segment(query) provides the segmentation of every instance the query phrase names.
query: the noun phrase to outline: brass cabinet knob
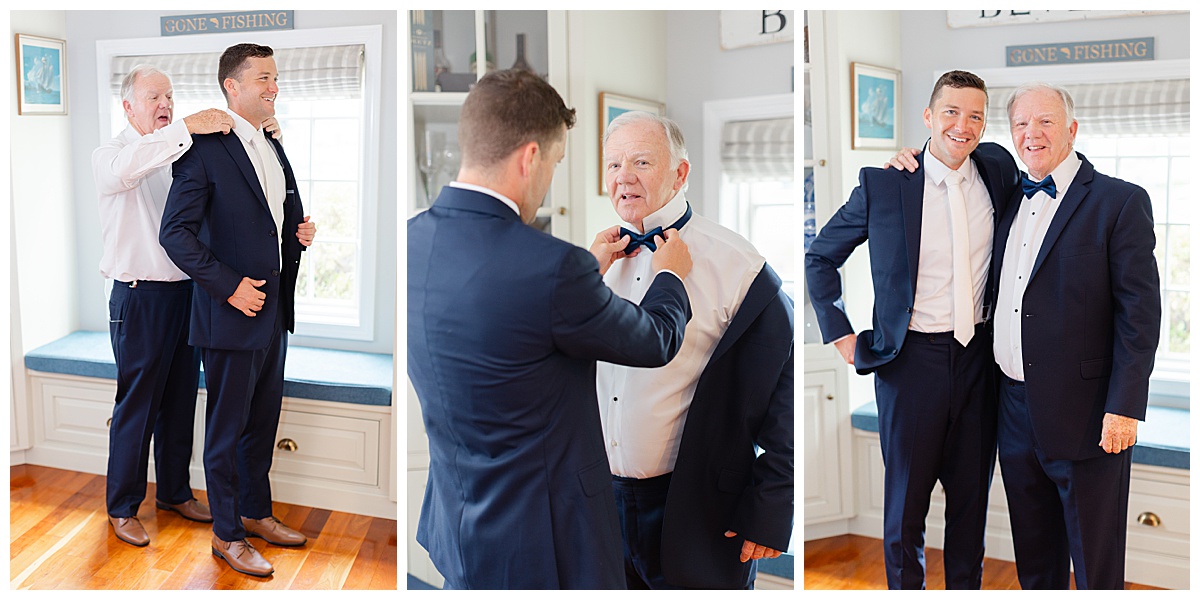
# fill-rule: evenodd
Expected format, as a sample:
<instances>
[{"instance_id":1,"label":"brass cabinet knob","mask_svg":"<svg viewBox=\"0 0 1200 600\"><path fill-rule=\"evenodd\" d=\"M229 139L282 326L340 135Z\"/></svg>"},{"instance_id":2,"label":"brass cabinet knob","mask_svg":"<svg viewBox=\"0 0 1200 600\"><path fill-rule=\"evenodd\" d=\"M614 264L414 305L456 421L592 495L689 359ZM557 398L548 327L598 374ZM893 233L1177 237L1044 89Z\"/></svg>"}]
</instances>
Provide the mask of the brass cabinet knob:
<instances>
[{"instance_id":1,"label":"brass cabinet knob","mask_svg":"<svg viewBox=\"0 0 1200 600\"><path fill-rule=\"evenodd\" d=\"M289 452L294 452L298 450L298 444L290 438L284 438L277 443L277 448Z\"/></svg>"},{"instance_id":2,"label":"brass cabinet knob","mask_svg":"<svg viewBox=\"0 0 1200 600\"><path fill-rule=\"evenodd\" d=\"M822 167L826 165L826 160L824 159L820 159L818 162L819 166L823 166Z\"/></svg>"},{"instance_id":3,"label":"brass cabinet knob","mask_svg":"<svg viewBox=\"0 0 1200 600\"><path fill-rule=\"evenodd\" d=\"M106 423L106 427L111 427L112 418L111 417L107 419Z\"/></svg>"},{"instance_id":4,"label":"brass cabinet knob","mask_svg":"<svg viewBox=\"0 0 1200 600\"><path fill-rule=\"evenodd\" d=\"M565 207L558 207L557 211L559 215L566 215L567 213L567 208Z\"/></svg>"},{"instance_id":5,"label":"brass cabinet knob","mask_svg":"<svg viewBox=\"0 0 1200 600\"><path fill-rule=\"evenodd\" d=\"M827 394L826 399L827 400L831 401L834 400L834 395L832 394Z\"/></svg>"},{"instance_id":6,"label":"brass cabinet knob","mask_svg":"<svg viewBox=\"0 0 1200 600\"><path fill-rule=\"evenodd\" d=\"M1161 518L1152 512L1144 512L1139 514L1137 518L1138 523L1150 527L1159 527L1162 523Z\"/></svg>"}]
</instances>

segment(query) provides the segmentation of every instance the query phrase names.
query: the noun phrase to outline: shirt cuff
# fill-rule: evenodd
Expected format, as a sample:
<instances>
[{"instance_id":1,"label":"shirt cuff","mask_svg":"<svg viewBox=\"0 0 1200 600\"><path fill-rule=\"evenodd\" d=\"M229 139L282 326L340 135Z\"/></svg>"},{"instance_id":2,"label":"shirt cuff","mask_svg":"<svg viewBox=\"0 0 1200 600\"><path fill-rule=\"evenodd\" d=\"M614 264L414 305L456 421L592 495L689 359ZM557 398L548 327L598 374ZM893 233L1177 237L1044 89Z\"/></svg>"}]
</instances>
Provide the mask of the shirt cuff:
<instances>
[{"instance_id":1,"label":"shirt cuff","mask_svg":"<svg viewBox=\"0 0 1200 600\"><path fill-rule=\"evenodd\" d=\"M192 144L192 138L183 119L179 119L159 131L163 134L165 140L169 143L171 148L176 151L186 151Z\"/></svg>"}]
</instances>

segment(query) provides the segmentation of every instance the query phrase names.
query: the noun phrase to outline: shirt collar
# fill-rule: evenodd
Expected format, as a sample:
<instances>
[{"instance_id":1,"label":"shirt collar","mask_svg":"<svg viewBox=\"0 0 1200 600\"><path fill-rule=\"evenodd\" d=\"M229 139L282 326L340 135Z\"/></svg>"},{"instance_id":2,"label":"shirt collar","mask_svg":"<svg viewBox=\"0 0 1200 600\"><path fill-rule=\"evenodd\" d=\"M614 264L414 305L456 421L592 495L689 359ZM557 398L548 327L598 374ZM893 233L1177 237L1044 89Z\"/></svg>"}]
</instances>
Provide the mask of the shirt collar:
<instances>
[{"instance_id":1,"label":"shirt collar","mask_svg":"<svg viewBox=\"0 0 1200 600\"><path fill-rule=\"evenodd\" d=\"M455 181L451 181L448 186L460 189L479 192L495 198L509 207L520 217L520 211L518 206L514 201L495 191L484 187L472 184Z\"/></svg>"},{"instance_id":2,"label":"shirt collar","mask_svg":"<svg viewBox=\"0 0 1200 600\"><path fill-rule=\"evenodd\" d=\"M641 233L652 230L656 227L661 227L665 229L684 215L687 209L687 202L681 189L670 201L669 201L662 207L644 218L642 223L645 230L639 232ZM637 229L635 224L627 223L631 229Z\"/></svg>"},{"instance_id":3,"label":"shirt collar","mask_svg":"<svg viewBox=\"0 0 1200 600\"><path fill-rule=\"evenodd\" d=\"M231 109L225 108L224 110L233 118L235 125L233 130L244 143L252 143L253 137L257 135L261 138L261 132L260 128L253 125Z\"/></svg>"},{"instance_id":4,"label":"shirt collar","mask_svg":"<svg viewBox=\"0 0 1200 600\"><path fill-rule=\"evenodd\" d=\"M964 178L964 186L968 186L974 181L975 173L975 166L969 156L958 169L951 169L930 152L927 145L924 154L925 157L923 165L927 178L936 185L942 185L947 175L953 170L958 171Z\"/></svg>"},{"instance_id":5,"label":"shirt collar","mask_svg":"<svg viewBox=\"0 0 1200 600\"><path fill-rule=\"evenodd\" d=\"M1056 187L1056 198L1061 200L1066 193L1068 188L1077 174L1082 162L1077 153L1073 149L1064 160L1051 171L1050 176L1052 177Z\"/></svg>"}]
</instances>

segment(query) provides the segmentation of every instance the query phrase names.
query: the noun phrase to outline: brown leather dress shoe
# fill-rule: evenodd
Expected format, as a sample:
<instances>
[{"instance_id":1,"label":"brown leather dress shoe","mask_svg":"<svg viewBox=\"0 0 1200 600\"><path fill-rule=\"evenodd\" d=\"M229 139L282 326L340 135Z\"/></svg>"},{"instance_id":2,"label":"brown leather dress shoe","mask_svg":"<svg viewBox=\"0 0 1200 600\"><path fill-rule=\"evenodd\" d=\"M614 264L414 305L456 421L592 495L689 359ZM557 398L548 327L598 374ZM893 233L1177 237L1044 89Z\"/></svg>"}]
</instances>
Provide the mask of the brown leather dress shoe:
<instances>
[{"instance_id":1,"label":"brown leather dress shoe","mask_svg":"<svg viewBox=\"0 0 1200 600\"><path fill-rule=\"evenodd\" d=\"M115 517L109 516L109 521L117 538L132 545L142 547L148 545L150 540L147 533L137 517Z\"/></svg>"},{"instance_id":2,"label":"brown leather dress shoe","mask_svg":"<svg viewBox=\"0 0 1200 600\"><path fill-rule=\"evenodd\" d=\"M241 516L242 523L248 535L261 538L272 544L280 546L299 546L305 544L307 540L306 536L286 526L272 516L261 519L249 519Z\"/></svg>"},{"instance_id":3,"label":"brown leather dress shoe","mask_svg":"<svg viewBox=\"0 0 1200 600\"><path fill-rule=\"evenodd\" d=\"M156 508L164 510L168 510L176 512L187 519L198 522L209 523L213 521L209 508L204 504L193 498L183 503L173 505L164 503L156 500Z\"/></svg>"},{"instance_id":4,"label":"brown leather dress shoe","mask_svg":"<svg viewBox=\"0 0 1200 600\"><path fill-rule=\"evenodd\" d=\"M214 535L211 540L212 554L225 560L233 570L245 574L260 577L267 577L273 573L273 566L245 539L230 542L226 542Z\"/></svg>"}]
</instances>

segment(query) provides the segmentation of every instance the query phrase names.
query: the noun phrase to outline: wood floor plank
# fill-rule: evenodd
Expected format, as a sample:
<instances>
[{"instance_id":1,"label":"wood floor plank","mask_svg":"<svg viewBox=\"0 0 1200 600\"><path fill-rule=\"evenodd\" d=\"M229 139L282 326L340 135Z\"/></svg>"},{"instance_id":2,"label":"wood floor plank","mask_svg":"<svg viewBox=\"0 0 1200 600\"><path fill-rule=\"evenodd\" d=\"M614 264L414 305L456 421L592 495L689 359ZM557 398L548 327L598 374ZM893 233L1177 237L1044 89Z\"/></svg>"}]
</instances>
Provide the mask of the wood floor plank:
<instances>
[{"instance_id":1,"label":"wood floor plank","mask_svg":"<svg viewBox=\"0 0 1200 600\"><path fill-rule=\"evenodd\" d=\"M272 577L258 578L234 572L225 561L210 554L211 525L189 521L172 511L157 510L154 505L155 486L150 483L138 516L151 538L150 546L138 548L116 539L106 518L104 477L29 465L10 467L10 585L24 589L78 590L83 589L397 589L396 521L274 502L273 514L290 527L296 528L311 539L304 547L288 548L274 546L254 537L250 541L277 569ZM204 492L197 492L198 499L205 500Z\"/></svg>"},{"instance_id":2,"label":"wood floor plank","mask_svg":"<svg viewBox=\"0 0 1200 600\"><path fill-rule=\"evenodd\" d=\"M806 542L804 546L804 586L806 590L880 590L887 589L882 540L853 535L844 535ZM986 590L1020 589L1014 562L985 558L982 588ZM928 589L945 590L942 550L926 548L926 584ZM1125 589L1161 589L1126 582Z\"/></svg>"}]
</instances>

